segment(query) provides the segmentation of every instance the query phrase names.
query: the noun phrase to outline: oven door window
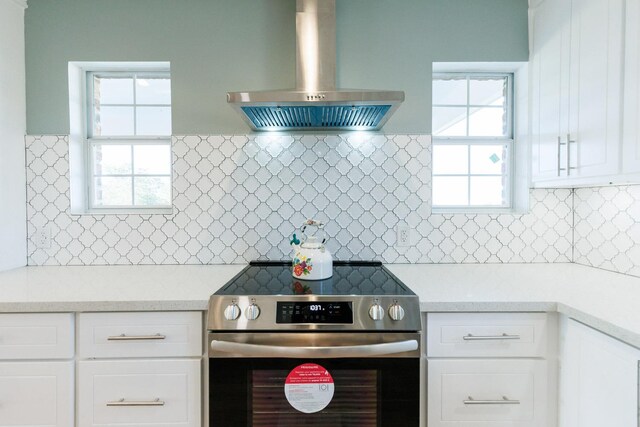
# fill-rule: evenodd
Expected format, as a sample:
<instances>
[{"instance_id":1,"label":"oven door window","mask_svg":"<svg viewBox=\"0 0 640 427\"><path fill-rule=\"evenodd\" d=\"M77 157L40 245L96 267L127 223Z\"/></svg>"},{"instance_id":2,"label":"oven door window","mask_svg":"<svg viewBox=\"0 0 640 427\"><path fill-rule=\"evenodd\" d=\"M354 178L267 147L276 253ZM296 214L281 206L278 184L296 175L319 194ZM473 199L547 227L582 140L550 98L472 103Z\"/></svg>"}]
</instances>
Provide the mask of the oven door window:
<instances>
[{"instance_id":1,"label":"oven door window","mask_svg":"<svg viewBox=\"0 0 640 427\"><path fill-rule=\"evenodd\" d=\"M312 427L376 427L400 425L408 427L419 426L419 358L322 359L281 359L217 358L210 360L210 425L218 427L240 426L263 427L307 426ZM327 369L333 379L334 393L329 405L316 412L306 413L293 408L285 394L285 381L290 372L297 366L309 363L317 364Z\"/></svg>"}]
</instances>

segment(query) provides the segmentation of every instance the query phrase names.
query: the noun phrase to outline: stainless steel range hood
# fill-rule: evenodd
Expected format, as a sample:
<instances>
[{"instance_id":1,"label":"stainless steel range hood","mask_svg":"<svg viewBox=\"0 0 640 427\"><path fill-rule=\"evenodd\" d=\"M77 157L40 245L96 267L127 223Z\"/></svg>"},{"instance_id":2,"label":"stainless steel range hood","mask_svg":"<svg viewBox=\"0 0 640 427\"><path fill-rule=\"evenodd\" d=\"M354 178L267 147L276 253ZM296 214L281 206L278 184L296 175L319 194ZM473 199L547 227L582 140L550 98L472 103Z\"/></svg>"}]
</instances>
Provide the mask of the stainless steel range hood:
<instances>
[{"instance_id":1,"label":"stainless steel range hood","mask_svg":"<svg viewBox=\"0 0 640 427\"><path fill-rule=\"evenodd\" d=\"M376 130L380 129L404 99L404 92L396 91L344 89L340 90L336 89L336 35L335 0L296 0L296 88L288 90L242 92L227 92L227 102L241 114L249 126L256 131L300 130Z\"/></svg>"}]
</instances>

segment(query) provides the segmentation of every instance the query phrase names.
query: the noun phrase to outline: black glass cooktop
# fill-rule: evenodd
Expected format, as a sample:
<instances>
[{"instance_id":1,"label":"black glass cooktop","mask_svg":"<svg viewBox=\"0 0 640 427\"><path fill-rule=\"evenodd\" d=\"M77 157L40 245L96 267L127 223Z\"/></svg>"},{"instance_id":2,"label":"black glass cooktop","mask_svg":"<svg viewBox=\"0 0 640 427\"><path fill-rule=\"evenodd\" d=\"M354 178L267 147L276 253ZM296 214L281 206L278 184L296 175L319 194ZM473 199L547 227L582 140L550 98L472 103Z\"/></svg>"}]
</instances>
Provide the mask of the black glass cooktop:
<instances>
[{"instance_id":1,"label":"black glass cooktop","mask_svg":"<svg viewBox=\"0 0 640 427\"><path fill-rule=\"evenodd\" d=\"M334 261L332 278L314 281L296 279L292 275L292 267L291 262L279 261L253 261L226 285L214 294L219 295L244 295L248 296L259 295L374 295L378 296L391 295L414 295L414 293L382 266L382 262L366 261L344 262Z\"/></svg>"}]
</instances>

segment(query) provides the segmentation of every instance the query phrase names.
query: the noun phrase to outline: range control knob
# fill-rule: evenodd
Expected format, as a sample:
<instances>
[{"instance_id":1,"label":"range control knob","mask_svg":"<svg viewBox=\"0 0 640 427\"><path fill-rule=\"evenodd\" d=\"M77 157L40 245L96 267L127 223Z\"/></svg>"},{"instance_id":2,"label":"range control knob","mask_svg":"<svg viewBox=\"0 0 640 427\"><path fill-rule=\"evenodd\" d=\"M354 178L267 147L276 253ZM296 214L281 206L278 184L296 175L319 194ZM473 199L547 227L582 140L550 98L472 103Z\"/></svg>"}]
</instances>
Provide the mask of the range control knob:
<instances>
[{"instance_id":1,"label":"range control knob","mask_svg":"<svg viewBox=\"0 0 640 427\"><path fill-rule=\"evenodd\" d=\"M376 302L374 302L371 306L369 310L369 316L370 316L372 320L377 321L382 320L384 316L384 310L380 304Z\"/></svg>"},{"instance_id":2,"label":"range control knob","mask_svg":"<svg viewBox=\"0 0 640 427\"><path fill-rule=\"evenodd\" d=\"M388 312L391 319L395 321L399 321L403 319L405 315L405 312L401 305L396 302L395 302L389 306Z\"/></svg>"},{"instance_id":3,"label":"range control knob","mask_svg":"<svg viewBox=\"0 0 640 427\"><path fill-rule=\"evenodd\" d=\"M260 313L260 309L258 305L254 303L251 303L245 310L245 317L249 320L255 320L259 317Z\"/></svg>"},{"instance_id":4,"label":"range control knob","mask_svg":"<svg viewBox=\"0 0 640 427\"><path fill-rule=\"evenodd\" d=\"M240 316L240 309L238 305L234 302L233 302L227 306L224 311L224 317L225 319L230 321L235 320Z\"/></svg>"}]
</instances>

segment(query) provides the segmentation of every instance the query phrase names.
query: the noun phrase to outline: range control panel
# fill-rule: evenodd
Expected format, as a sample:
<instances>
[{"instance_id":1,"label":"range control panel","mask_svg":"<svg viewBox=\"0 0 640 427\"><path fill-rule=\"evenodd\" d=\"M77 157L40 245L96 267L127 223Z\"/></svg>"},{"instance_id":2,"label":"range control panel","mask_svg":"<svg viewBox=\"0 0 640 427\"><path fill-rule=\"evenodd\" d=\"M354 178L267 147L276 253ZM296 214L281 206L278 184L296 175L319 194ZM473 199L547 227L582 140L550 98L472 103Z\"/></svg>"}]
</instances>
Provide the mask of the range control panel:
<instances>
[{"instance_id":1,"label":"range control panel","mask_svg":"<svg viewBox=\"0 0 640 427\"><path fill-rule=\"evenodd\" d=\"M390 296L386 297L370 296L352 297L336 296L308 299L304 297L274 296L219 296L215 295L211 297L207 317L207 330L289 330L294 331L309 330L318 331L341 330L412 331L420 330L421 324L419 302L417 297Z\"/></svg>"},{"instance_id":2,"label":"range control panel","mask_svg":"<svg viewBox=\"0 0 640 427\"><path fill-rule=\"evenodd\" d=\"M352 301L277 301L276 323L281 324L299 324L308 323L331 324L353 324L353 306Z\"/></svg>"}]
</instances>

